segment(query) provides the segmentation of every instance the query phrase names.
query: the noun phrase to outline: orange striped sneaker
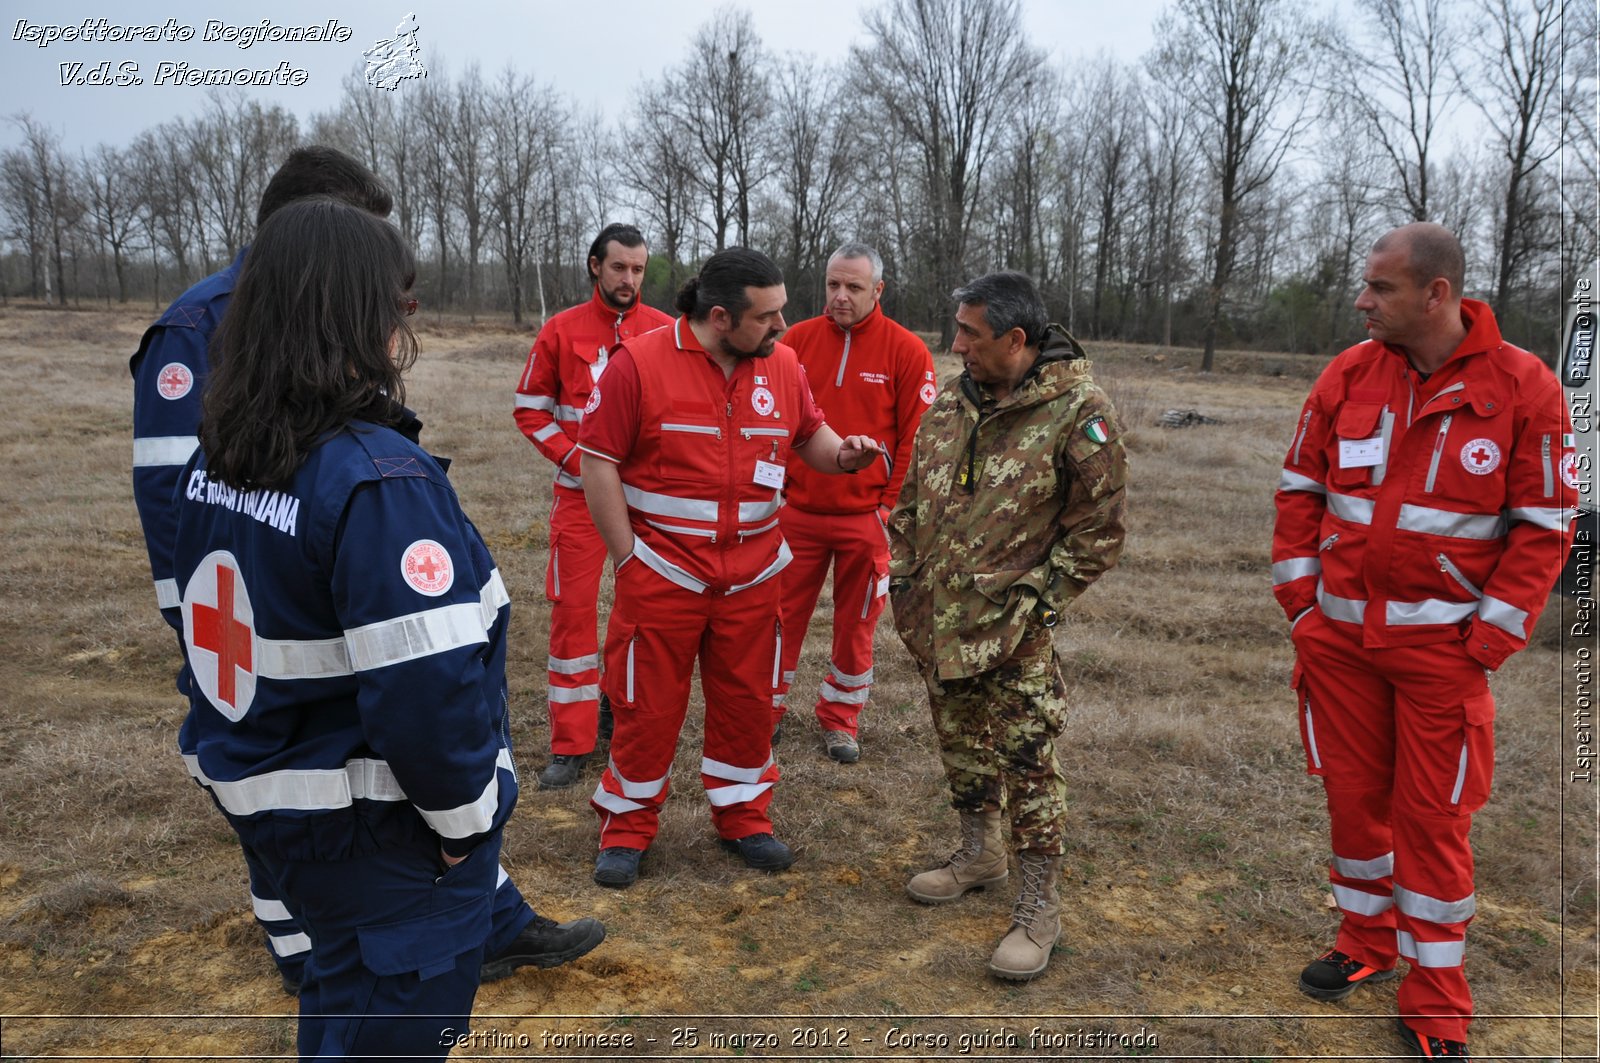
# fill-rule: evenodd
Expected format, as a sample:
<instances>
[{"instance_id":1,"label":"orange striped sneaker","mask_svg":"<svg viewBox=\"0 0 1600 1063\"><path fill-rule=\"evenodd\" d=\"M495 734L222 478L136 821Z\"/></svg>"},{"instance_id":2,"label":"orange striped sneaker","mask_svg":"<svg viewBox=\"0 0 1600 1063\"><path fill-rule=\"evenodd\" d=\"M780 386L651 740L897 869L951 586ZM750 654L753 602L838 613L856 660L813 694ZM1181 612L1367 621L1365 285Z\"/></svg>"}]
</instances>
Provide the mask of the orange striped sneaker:
<instances>
[{"instance_id":1,"label":"orange striped sneaker","mask_svg":"<svg viewBox=\"0 0 1600 1063\"><path fill-rule=\"evenodd\" d=\"M1299 988L1302 992L1318 1000L1331 1002L1343 999L1361 985L1389 980L1397 976L1394 968L1378 969L1355 960L1335 948L1307 965L1300 975Z\"/></svg>"},{"instance_id":2,"label":"orange striped sneaker","mask_svg":"<svg viewBox=\"0 0 1600 1063\"><path fill-rule=\"evenodd\" d=\"M1398 1032L1403 1040L1418 1059L1447 1058L1470 1059L1466 1043L1419 1034L1415 1031L1402 1019L1397 1019Z\"/></svg>"}]
</instances>

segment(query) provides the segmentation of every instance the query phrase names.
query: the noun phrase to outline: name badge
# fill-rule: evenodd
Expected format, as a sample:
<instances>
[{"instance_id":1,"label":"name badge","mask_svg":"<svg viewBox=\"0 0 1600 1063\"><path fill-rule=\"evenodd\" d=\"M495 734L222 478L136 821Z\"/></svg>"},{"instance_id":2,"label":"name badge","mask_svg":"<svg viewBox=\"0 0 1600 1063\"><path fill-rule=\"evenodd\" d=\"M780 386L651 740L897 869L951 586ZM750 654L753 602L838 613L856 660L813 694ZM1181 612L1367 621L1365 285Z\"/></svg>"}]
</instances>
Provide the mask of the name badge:
<instances>
[{"instance_id":1,"label":"name badge","mask_svg":"<svg viewBox=\"0 0 1600 1063\"><path fill-rule=\"evenodd\" d=\"M756 484L779 490L783 487L785 471L784 466L761 460L757 460L753 480Z\"/></svg>"},{"instance_id":2,"label":"name badge","mask_svg":"<svg viewBox=\"0 0 1600 1063\"><path fill-rule=\"evenodd\" d=\"M1341 468L1352 468L1378 466L1383 460L1383 438L1381 434L1365 440L1339 440L1339 459Z\"/></svg>"}]
</instances>

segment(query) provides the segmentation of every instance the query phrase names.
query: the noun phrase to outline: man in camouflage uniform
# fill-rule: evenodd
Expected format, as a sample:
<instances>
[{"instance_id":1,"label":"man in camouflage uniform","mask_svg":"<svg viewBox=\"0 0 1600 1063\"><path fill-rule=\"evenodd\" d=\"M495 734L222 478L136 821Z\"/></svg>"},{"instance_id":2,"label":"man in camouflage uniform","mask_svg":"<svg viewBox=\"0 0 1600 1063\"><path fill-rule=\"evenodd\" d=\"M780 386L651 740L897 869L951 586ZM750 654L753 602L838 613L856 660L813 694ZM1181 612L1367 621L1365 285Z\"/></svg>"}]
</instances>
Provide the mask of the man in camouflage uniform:
<instances>
[{"instance_id":1,"label":"man in camouflage uniform","mask_svg":"<svg viewBox=\"0 0 1600 1063\"><path fill-rule=\"evenodd\" d=\"M915 876L906 885L912 898L930 904L953 902L970 890L1005 882L1008 862L1000 809L1010 807L1011 835L1023 881L1009 928L988 965L997 977L1023 981L1043 972L1060 931L1058 881L1065 813L1065 782L1054 750L1066 713L1064 687L1051 636L1059 611L1118 560L1123 548L1126 462L1115 410L1091 378L1085 352L1065 330L1050 323L1033 283L1020 273L988 274L955 291L957 334L952 348L966 366L955 386L946 385L922 422L910 471L891 517L891 597L897 630L924 677L953 805L961 818L962 845L944 866Z\"/></svg>"}]
</instances>

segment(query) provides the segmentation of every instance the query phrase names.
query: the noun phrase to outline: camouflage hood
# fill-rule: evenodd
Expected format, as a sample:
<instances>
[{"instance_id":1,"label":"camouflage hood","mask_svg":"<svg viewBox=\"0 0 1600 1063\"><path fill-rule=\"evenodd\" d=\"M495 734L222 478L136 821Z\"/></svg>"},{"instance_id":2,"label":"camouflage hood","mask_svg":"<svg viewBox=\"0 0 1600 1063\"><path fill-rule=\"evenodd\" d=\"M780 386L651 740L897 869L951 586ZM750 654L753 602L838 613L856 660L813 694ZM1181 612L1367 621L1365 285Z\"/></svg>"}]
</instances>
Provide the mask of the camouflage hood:
<instances>
[{"instance_id":1,"label":"camouflage hood","mask_svg":"<svg viewBox=\"0 0 1600 1063\"><path fill-rule=\"evenodd\" d=\"M1024 376L1013 393L1013 399L1022 392L1054 363L1077 362L1086 369L1088 363L1086 353L1076 339L1062 325L1051 323L1047 327L1040 344L1040 355ZM983 410L987 401L991 406L998 405L986 397L980 387L964 370L959 379L960 390L974 408ZM1035 401L1047 401L1048 396L1040 394L1034 396Z\"/></svg>"}]
</instances>

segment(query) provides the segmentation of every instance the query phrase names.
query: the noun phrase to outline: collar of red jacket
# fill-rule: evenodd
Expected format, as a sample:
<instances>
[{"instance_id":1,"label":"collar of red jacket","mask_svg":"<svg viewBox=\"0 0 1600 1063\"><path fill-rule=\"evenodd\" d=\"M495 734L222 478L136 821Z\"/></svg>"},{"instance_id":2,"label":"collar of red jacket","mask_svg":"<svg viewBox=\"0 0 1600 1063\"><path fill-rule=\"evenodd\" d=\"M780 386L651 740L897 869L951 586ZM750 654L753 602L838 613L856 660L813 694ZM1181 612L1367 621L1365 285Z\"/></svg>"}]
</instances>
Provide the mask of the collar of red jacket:
<instances>
[{"instance_id":1,"label":"collar of red jacket","mask_svg":"<svg viewBox=\"0 0 1600 1063\"><path fill-rule=\"evenodd\" d=\"M837 329L843 332L847 332L859 337L874 329L883 318L881 307L881 302L875 302L871 311L859 321L847 329L842 328L825 309L822 315Z\"/></svg>"},{"instance_id":2,"label":"collar of red jacket","mask_svg":"<svg viewBox=\"0 0 1600 1063\"><path fill-rule=\"evenodd\" d=\"M595 312L599 315L608 323L615 322L618 316L618 311L605 300L596 284L593 288L590 303ZM621 314L624 320L632 317L638 310L640 306L640 300L636 299L633 305Z\"/></svg>"},{"instance_id":3,"label":"collar of red jacket","mask_svg":"<svg viewBox=\"0 0 1600 1063\"><path fill-rule=\"evenodd\" d=\"M1504 342L1492 310L1485 302L1464 297L1461 302L1461 315L1463 323L1467 328L1467 334L1450 356L1430 377L1445 374L1463 360L1502 347ZM1401 351L1384 344L1384 348L1410 365L1409 361Z\"/></svg>"}]
</instances>

